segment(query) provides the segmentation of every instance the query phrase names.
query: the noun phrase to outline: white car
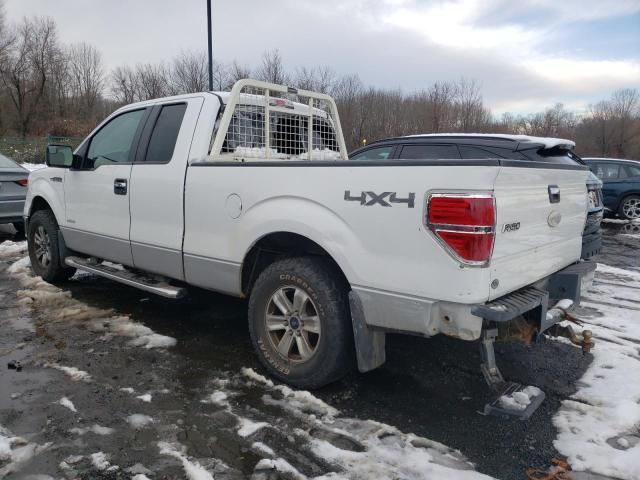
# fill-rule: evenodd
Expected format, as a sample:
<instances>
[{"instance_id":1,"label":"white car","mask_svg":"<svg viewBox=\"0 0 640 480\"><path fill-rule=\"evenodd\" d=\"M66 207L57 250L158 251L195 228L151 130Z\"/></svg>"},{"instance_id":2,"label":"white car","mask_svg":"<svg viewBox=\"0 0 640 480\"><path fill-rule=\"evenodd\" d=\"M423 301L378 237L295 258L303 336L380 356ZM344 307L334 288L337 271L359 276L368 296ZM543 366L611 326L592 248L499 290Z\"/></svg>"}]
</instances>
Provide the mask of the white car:
<instances>
[{"instance_id":1,"label":"white car","mask_svg":"<svg viewBox=\"0 0 640 480\"><path fill-rule=\"evenodd\" d=\"M362 372L385 362L385 331L402 332L429 337L440 333L471 341L483 337L490 351L496 328L524 315L540 333L551 325L545 312L550 298L579 298L580 282L594 265L579 262L587 208L586 179L589 170L581 165L491 160L452 160L348 161L335 103L326 95L243 79L228 93L205 92L153 100L124 106L101 123L74 152L63 146L48 147L47 168L32 173L25 210L33 271L51 282L69 278L77 268L168 297L181 297L191 285L249 299L249 329L258 356L273 376L299 387L314 388L338 379L357 363ZM490 372L497 372L492 357L487 360ZM123 266L102 265L101 259Z\"/></svg>"}]
</instances>

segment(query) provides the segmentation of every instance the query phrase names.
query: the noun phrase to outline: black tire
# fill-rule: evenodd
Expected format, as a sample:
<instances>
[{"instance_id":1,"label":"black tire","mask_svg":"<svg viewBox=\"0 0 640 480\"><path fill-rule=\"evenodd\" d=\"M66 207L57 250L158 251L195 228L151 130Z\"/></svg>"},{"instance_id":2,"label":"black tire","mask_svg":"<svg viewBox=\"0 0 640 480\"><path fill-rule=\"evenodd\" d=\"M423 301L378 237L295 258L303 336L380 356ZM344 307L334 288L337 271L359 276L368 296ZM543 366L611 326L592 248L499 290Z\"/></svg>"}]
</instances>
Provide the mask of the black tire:
<instances>
[{"instance_id":1,"label":"black tire","mask_svg":"<svg viewBox=\"0 0 640 480\"><path fill-rule=\"evenodd\" d=\"M629 220L633 220L640 219L640 195L630 195L622 199L619 206L618 211L619 216L624 219ZM625 206L630 202L634 202L634 207L630 208L627 205L626 211L634 211L637 213L634 215L628 215L625 211Z\"/></svg>"},{"instance_id":2,"label":"black tire","mask_svg":"<svg viewBox=\"0 0 640 480\"><path fill-rule=\"evenodd\" d=\"M319 257L299 257L279 260L271 264L259 275L251 292L249 300L249 328L252 342L261 362L273 377L298 388L312 389L321 387L339 379L352 370L355 365L355 355L352 328L348 303L348 289L340 272L328 261ZM320 330L312 355L304 361L284 357L276 348L274 337L279 334L267 331L267 315L275 294L283 289L290 289L294 292L303 291L311 301L311 307L307 301L305 309L312 308L316 313L319 320ZM292 335L304 335L307 340L306 345L310 345L315 334L296 330ZM300 330L304 330L304 316L300 314ZM297 348L297 339L292 343L294 353ZM290 323L293 317L296 313L289 317Z\"/></svg>"},{"instance_id":3,"label":"black tire","mask_svg":"<svg viewBox=\"0 0 640 480\"><path fill-rule=\"evenodd\" d=\"M23 237L25 234L25 230L24 223L22 222L15 222L12 224L17 233L18 236Z\"/></svg>"},{"instance_id":4,"label":"black tire","mask_svg":"<svg viewBox=\"0 0 640 480\"><path fill-rule=\"evenodd\" d=\"M58 237L60 233L58 225L54 215L50 210L39 210L32 215L29 221L27 239L29 256L31 261L31 266L35 274L41 277L47 282L54 283L69 279L76 271L74 268L63 266L59 253L58 244ZM44 262L36 240L40 241L45 233L45 243L48 244L48 261Z\"/></svg>"}]
</instances>

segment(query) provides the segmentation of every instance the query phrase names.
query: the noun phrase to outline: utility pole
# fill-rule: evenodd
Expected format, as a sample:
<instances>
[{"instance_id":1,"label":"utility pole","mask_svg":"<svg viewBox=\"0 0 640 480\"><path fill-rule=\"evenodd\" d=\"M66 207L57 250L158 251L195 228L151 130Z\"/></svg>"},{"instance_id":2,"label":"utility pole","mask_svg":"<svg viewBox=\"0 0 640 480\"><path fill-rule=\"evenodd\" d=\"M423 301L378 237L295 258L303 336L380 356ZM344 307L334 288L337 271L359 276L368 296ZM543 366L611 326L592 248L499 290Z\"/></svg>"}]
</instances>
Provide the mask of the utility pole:
<instances>
[{"instance_id":1,"label":"utility pole","mask_svg":"<svg viewBox=\"0 0 640 480\"><path fill-rule=\"evenodd\" d=\"M212 43L212 34L211 11L211 0L206 0L207 4L207 18L208 40L208 70L209 90L212 91L213 89L213 66Z\"/></svg>"}]
</instances>

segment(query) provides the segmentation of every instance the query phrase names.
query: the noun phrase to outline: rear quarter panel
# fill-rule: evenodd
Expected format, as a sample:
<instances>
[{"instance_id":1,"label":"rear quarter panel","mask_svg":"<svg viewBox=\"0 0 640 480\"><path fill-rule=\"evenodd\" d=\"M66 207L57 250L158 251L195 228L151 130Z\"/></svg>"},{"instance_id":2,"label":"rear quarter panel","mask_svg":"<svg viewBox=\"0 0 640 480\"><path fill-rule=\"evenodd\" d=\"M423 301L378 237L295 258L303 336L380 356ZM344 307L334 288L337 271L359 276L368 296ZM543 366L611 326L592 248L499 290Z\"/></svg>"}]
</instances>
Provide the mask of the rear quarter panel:
<instances>
[{"instance_id":1,"label":"rear quarter panel","mask_svg":"<svg viewBox=\"0 0 640 480\"><path fill-rule=\"evenodd\" d=\"M356 286L420 297L464 303L486 302L489 289L489 268L461 268L457 261L447 254L423 224L426 194L433 189L491 190L498 171L498 167L474 166L399 166L313 165L291 166L284 163L280 166L233 165L192 166L188 169L185 202L185 230L184 253L239 265L251 247L262 237L273 232L290 232L305 236L322 246L339 264L352 286ZM413 192L416 201L411 209L404 202L385 206L378 203L363 206L358 199L363 192L395 192L398 198L405 198ZM238 218L231 218L239 196L243 210ZM345 191L357 200L345 200ZM238 276L237 287L239 294L240 280ZM383 197L388 204L388 194ZM367 204L372 197L366 196Z\"/></svg>"}]
</instances>

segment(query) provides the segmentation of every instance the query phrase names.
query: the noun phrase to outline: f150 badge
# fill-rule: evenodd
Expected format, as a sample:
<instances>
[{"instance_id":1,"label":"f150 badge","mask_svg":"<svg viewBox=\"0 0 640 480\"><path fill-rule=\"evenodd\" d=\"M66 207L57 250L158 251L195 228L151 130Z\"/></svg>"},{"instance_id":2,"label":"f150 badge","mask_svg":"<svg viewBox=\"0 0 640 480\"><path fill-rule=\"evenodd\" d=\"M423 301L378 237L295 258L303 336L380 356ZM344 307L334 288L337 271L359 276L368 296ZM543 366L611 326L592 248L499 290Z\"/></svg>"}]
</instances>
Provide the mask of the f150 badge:
<instances>
[{"instance_id":1,"label":"f150 badge","mask_svg":"<svg viewBox=\"0 0 640 480\"><path fill-rule=\"evenodd\" d=\"M397 192L383 192L379 194L371 191L363 191L358 195L352 195L350 190L344 191L344 201L357 202L362 206L370 206L379 205L385 207L389 207L394 206L391 204L406 204L408 208L414 208L415 204L415 193L408 193L406 197L398 197Z\"/></svg>"},{"instance_id":2,"label":"f150 badge","mask_svg":"<svg viewBox=\"0 0 640 480\"><path fill-rule=\"evenodd\" d=\"M512 232L516 231L520 229L520 222L512 222L514 223L509 223L503 224L502 228L502 232L505 233Z\"/></svg>"}]
</instances>

